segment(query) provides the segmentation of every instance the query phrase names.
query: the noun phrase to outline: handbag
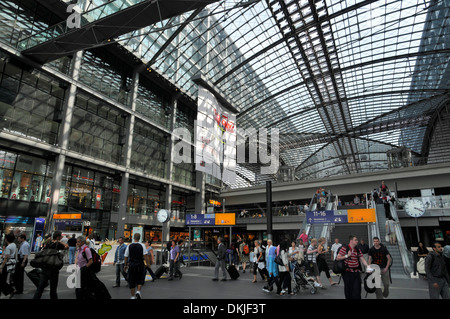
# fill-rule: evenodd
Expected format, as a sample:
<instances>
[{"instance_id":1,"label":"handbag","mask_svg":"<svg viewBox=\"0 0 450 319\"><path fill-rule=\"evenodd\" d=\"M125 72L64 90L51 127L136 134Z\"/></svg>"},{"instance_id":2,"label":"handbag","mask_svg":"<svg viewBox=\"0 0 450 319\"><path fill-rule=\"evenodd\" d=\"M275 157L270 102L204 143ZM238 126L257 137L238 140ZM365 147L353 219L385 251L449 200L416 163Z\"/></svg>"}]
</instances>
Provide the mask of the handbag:
<instances>
[{"instance_id":1,"label":"handbag","mask_svg":"<svg viewBox=\"0 0 450 319\"><path fill-rule=\"evenodd\" d=\"M9 258L5 265L4 269L9 273L13 273L15 272L16 262L15 258ZM2 260L1 263L3 262Z\"/></svg>"},{"instance_id":2,"label":"handbag","mask_svg":"<svg viewBox=\"0 0 450 319\"><path fill-rule=\"evenodd\" d=\"M423 257L421 257L417 263L417 272L420 274L426 274L425 267L425 258Z\"/></svg>"},{"instance_id":3,"label":"handbag","mask_svg":"<svg viewBox=\"0 0 450 319\"><path fill-rule=\"evenodd\" d=\"M274 262L279 265L284 266L284 264L281 257L281 254L280 254L276 256Z\"/></svg>"},{"instance_id":4,"label":"handbag","mask_svg":"<svg viewBox=\"0 0 450 319\"><path fill-rule=\"evenodd\" d=\"M64 266L63 255L58 250L50 248L46 248L35 254L35 258L30 262L30 265L35 268L39 268L51 270L59 270Z\"/></svg>"}]
</instances>

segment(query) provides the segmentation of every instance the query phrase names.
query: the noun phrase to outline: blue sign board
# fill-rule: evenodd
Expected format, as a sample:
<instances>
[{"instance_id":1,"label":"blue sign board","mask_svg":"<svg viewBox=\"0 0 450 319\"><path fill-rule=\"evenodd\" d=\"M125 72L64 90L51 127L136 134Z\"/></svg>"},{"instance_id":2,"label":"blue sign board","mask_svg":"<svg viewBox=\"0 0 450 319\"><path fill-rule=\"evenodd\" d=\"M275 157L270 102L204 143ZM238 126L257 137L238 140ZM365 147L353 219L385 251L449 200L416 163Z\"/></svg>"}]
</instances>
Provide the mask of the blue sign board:
<instances>
[{"instance_id":1,"label":"blue sign board","mask_svg":"<svg viewBox=\"0 0 450 319\"><path fill-rule=\"evenodd\" d=\"M331 210L329 211L307 211L306 214L307 222L308 224L331 223L348 223L347 211L345 210Z\"/></svg>"},{"instance_id":2,"label":"blue sign board","mask_svg":"<svg viewBox=\"0 0 450 319\"><path fill-rule=\"evenodd\" d=\"M214 226L215 224L215 214L187 214L186 217L186 225L201 226Z\"/></svg>"}]
</instances>

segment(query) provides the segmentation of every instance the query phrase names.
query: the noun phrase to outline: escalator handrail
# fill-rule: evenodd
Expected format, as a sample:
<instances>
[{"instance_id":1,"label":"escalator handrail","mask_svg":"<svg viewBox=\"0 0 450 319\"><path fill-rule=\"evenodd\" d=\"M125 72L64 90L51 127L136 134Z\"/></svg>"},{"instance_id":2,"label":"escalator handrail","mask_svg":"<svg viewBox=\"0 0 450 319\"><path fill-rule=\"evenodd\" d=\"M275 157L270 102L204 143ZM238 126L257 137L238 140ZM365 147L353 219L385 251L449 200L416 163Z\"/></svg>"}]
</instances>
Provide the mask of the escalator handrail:
<instances>
[{"instance_id":1,"label":"escalator handrail","mask_svg":"<svg viewBox=\"0 0 450 319\"><path fill-rule=\"evenodd\" d=\"M405 239L404 239L396 209L392 202L389 202L390 205L391 215L394 219L396 222L394 227L396 232L397 242L399 249L403 265L404 270L407 275L410 276L412 272L412 270L409 257L409 252L406 245Z\"/></svg>"}]
</instances>

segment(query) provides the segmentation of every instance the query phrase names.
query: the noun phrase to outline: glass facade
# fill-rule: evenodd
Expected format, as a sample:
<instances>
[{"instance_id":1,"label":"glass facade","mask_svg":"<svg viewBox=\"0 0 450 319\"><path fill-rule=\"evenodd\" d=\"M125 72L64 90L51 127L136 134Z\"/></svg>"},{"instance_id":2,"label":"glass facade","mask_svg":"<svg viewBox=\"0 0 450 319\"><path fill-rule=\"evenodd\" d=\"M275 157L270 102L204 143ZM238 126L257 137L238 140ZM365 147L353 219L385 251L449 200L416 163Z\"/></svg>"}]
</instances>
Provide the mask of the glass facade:
<instances>
[{"instance_id":1,"label":"glass facade","mask_svg":"<svg viewBox=\"0 0 450 319\"><path fill-rule=\"evenodd\" d=\"M133 141L130 167L149 174L162 178L167 178L166 165L166 158L168 149L168 141L167 136L158 130L150 126L139 120L137 120L135 124L133 135Z\"/></svg>"},{"instance_id":2,"label":"glass facade","mask_svg":"<svg viewBox=\"0 0 450 319\"><path fill-rule=\"evenodd\" d=\"M127 213L141 215L145 215L152 219L156 221L156 213L165 206L164 202L165 192L160 190L156 189L154 185L146 185L141 182L131 181L129 184L127 204Z\"/></svg>"},{"instance_id":3,"label":"glass facade","mask_svg":"<svg viewBox=\"0 0 450 319\"><path fill-rule=\"evenodd\" d=\"M122 148L124 143L123 139L125 135L125 119L119 111L113 107L109 106L99 99L91 97L86 94L78 93L76 99L69 142L69 149L90 156L118 164L122 164Z\"/></svg>"},{"instance_id":4,"label":"glass facade","mask_svg":"<svg viewBox=\"0 0 450 319\"><path fill-rule=\"evenodd\" d=\"M53 145L57 145L57 140L59 127L59 123L65 97L65 90L58 82L53 80L46 75L33 69L25 70L18 66L7 62L4 59L0 61L0 129L6 132L16 135L28 138L32 140Z\"/></svg>"}]
</instances>

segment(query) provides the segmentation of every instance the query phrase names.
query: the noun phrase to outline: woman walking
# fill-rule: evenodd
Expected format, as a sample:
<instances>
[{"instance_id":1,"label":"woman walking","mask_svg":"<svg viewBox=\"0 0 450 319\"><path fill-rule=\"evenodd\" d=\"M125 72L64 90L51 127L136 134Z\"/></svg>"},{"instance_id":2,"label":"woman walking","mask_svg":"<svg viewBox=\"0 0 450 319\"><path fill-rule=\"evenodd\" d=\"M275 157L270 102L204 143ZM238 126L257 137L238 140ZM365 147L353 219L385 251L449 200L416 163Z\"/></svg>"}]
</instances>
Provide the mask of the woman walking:
<instances>
[{"instance_id":1,"label":"woman walking","mask_svg":"<svg viewBox=\"0 0 450 319\"><path fill-rule=\"evenodd\" d=\"M317 264L319 271L319 276L322 271L324 271L328 280L329 280L331 286L333 286L337 284L337 283L332 280L330 274L328 265L326 261L325 255L329 250L330 249L325 249L324 244L325 246L326 240L324 237L320 237L318 241L318 247Z\"/></svg>"},{"instance_id":2,"label":"woman walking","mask_svg":"<svg viewBox=\"0 0 450 319\"><path fill-rule=\"evenodd\" d=\"M259 271L261 277L266 281L267 281L268 275L266 267L265 269L264 257L264 253L259 241L255 240L254 242L255 246L254 250L254 254L253 281L251 282L256 283L257 281L257 272Z\"/></svg>"},{"instance_id":3,"label":"woman walking","mask_svg":"<svg viewBox=\"0 0 450 319\"><path fill-rule=\"evenodd\" d=\"M285 294L286 292L286 287L287 289L287 293L291 295L295 295L294 294L291 289L291 277L290 273L288 255L287 251L288 249L288 245L287 241L284 241L280 243L280 252L279 252L283 265L278 265L279 274L280 278L280 284L277 288L277 294L281 295L281 296ZM285 289L281 289L283 286Z\"/></svg>"}]
</instances>

